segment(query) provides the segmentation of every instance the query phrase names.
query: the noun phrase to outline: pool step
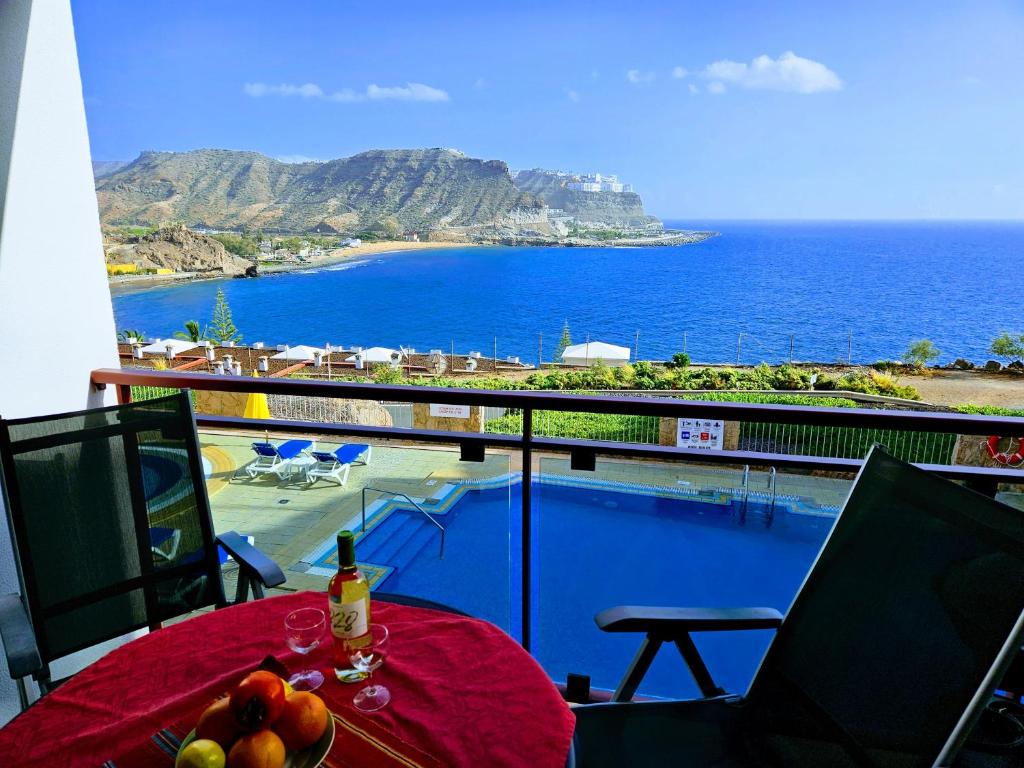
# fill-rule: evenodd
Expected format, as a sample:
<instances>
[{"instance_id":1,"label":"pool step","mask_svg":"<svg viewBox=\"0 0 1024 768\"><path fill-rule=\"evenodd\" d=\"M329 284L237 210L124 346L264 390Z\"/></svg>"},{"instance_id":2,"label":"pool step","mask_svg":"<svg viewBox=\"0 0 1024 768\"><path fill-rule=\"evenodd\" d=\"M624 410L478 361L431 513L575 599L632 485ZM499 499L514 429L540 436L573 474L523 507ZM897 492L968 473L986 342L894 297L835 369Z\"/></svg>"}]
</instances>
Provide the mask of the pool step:
<instances>
[{"instance_id":1,"label":"pool step","mask_svg":"<svg viewBox=\"0 0 1024 768\"><path fill-rule=\"evenodd\" d=\"M357 553L357 558L362 561L399 568L409 563L431 539L438 539L438 547L440 533L437 528L419 513L402 510L393 510L387 519L375 528L366 538L365 544Z\"/></svg>"}]
</instances>

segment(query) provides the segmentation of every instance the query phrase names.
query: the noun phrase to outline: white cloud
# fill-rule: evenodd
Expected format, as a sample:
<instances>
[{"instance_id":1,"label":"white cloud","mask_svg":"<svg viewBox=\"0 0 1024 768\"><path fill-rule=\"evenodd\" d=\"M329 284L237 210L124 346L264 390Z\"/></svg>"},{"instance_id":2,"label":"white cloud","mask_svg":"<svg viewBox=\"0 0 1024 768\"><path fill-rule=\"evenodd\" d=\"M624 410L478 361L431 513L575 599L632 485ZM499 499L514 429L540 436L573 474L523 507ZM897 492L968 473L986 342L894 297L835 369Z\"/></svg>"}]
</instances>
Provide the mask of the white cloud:
<instances>
[{"instance_id":1,"label":"white cloud","mask_svg":"<svg viewBox=\"0 0 1024 768\"><path fill-rule=\"evenodd\" d=\"M681 66L677 66L672 69L671 75L673 79L683 79L689 74L687 69Z\"/></svg>"},{"instance_id":2,"label":"white cloud","mask_svg":"<svg viewBox=\"0 0 1024 768\"><path fill-rule=\"evenodd\" d=\"M576 91L572 89L566 89L566 95L569 101L573 103L579 103L581 99L580 94Z\"/></svg>"},{"instance_id":3,"label":"white cloud","mask_svg":"<svg viewBox=\"0 0 1024 768\"><path fill-rule=\"evenodd\" d=\"M821 63L798 56L791 50L774 59L766 55L757 56L750 64L728 60L716 61L706 67L702 74L707 79L720 84L723 90L729 84L749 89L785 91L806 94L838 90L842 89L842 82L837 74Z\"/></svg>"},{"instance_id":4,"label":"white cloud","mask_svg":"<svg viewBox=\"0 0 1024 768\"><path fill-rule=\"evenodd\" d=\"M323 160L306 156L299 154L294 154L290 155L284 155L276 156L276 159L284 163L294 164L298 163L317 162L324 162Z\"/></svg>"},{"instance_id":5,"label":"white cloud","mask_svg":"<svg viewBox=\"0 0 1024 768\"><path fill-rule=\"evenodd\" d=\"M473 88L476 90L481 90L485 88L487 84L485 78L479 77L474 81Z\"/></svg>"},{"instance_id":6,"label":"white cloud","mask_svg":"<svg viewBox=\"0 0 1024 768\"><path fill-rule=\"evenodd\" d=\"M420 83L408 83L404 86L382 87L375 84L368 85L366 92L367 99L376 100L385 100L389 99L407 101L440 102L446 102L450 100L448 92Z\"/></svg>"},{"instance_id":7,"label":"white cloud","mask_svg":"<svg viewBox=\"0 0 1024 768\"><path fill-rule=\"evenodd\" d=\"M655 72L646 72L636 69L631 69L626 72L626 77L629 82L633 84L646 84L654 81L655 77Z\"/></svg>"},{"instance_id":8,"label":"white cloud","mask_svg":"<svg viewBox=\"0 0 1024 768\"><path fill-rule=\"evenodd\" d=\"M701 91L700 90L698 86L692 83L688 84L688 89L691 94L697 94Z\"/></svg>"},{"instance_id":9,"label":"white cloud","mask_svg":"<svg viewBox=\"0 0 1024 768\"><path fill-rule=\"evenodd\" d=\"M344 89L327 93L318 85L310 83L300 85L286 84L275 85L256 82L243 84L243 92L251 97L258 98L272 96L312 98L344 103L359 102L369 100L391 100L433 102L446 102L451 99L446 91L418 83L408 83L404 86L381 87L375 84L368 85L363 93L350 89Z\"/></svg>"},{"instance_id":10,"label":"white cloud","mask_svg":"<svg viewBox=\"0 0 1024 768\"><path fill-rule=\"evenodd\" d=\"M725 84L718 80L710 82L707 86L707 92L713 94L717 95L725 93L726 89Z\"/></svg>"},{"instance_id":11,"label":"white cloud","mask_svg":"<svg viewBox=\"0 0 1024 768\"><path fill-rule=\"evenodd\" d=\"M299 96L305 98L322 98L324 94L321 88L315 84L309 83L300 85L286 84L275 85L256 82L258 83L244 83L243 90L247 95L258 98L267 95L290 96Z\"/></svg>"}]
</instances>

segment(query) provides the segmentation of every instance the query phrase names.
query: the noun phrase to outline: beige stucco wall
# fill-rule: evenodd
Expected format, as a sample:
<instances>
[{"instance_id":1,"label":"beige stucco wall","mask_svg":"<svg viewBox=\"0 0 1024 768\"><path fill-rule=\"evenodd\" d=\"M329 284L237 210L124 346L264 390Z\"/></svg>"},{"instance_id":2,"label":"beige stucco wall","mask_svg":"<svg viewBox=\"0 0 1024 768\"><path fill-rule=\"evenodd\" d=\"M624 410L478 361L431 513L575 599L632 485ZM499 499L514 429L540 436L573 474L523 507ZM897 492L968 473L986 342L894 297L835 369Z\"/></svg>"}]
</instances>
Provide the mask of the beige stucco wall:
<instances>
[{"instance_id":1,"label":"beige stucco wall","mask_svg":"<svg viewBox=\"0 0 1024 768\"><path fill-rule=\"evenodd\" d=\"M470 407L470 415L468 419L443 417L431 417L430 412L430 405L426 403L414 403L413 408L413 429L420 429L459 432L483 432L484 419L482 406Z\"/></svg>"},{"instance_id":2,"label":"beige stucco wall","mask_svg":"<svg viewBox=\"0 0 1024 768\"><path fill-rule=\"evenodd\" d=\"M236 393L200 390L195 390L195 410L200 413L212 415L243 416L248 395L244 393Z\"/></svg>"}]
</instances>

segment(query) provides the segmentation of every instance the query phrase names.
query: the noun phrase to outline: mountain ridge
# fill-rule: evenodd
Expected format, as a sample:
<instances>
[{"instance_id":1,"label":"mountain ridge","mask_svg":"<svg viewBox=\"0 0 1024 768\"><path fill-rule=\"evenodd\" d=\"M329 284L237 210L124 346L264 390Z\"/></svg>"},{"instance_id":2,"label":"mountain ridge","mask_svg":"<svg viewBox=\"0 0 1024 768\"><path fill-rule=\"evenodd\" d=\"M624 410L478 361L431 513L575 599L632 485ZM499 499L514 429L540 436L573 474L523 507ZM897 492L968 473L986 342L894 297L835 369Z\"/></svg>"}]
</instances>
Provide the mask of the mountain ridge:
<instances>
[{"instance_id":1,"label":"mountain ridge","mask_svg":"<svg viewBox=\"0 0 1024 768\"><path fill-rule=\"evenodd\" d=\"M514 180L505 161L473 158L455 149L372 149L347 157L323 161L285 162L255 151L208 148L182 152L144 151L132 162L102 161L95 164L97 194L102 222L108 226L138 225L157 226L177 222L196 229L257 230L299 233L354 233L377 230L394 237L403 232L429 233L433 236L485 239L499 233L529 233L556 240L568 233L564 223L548 221L548 213L573 217L582 225L648 230L661 228L661 221L644 213L641 198L633 192L582 192L565 189L556 172L520 172Z\"/></svg>"},{"instance_id":2,"label":"mountain ridge","mask_svg":"<svg viewBox=\"0 0 1024 768\"><path fill-rule=\"evenodd\" d=\"M301 232L340 232L367 229L392 223L403 231L494 223L514 210L541 206L534 197L515 188L504 161L473 159L453 150L436 148L416 150L370 150L345 158L319 162L286 163L254 151L203 149L180 153L144 151L128 165L96 180L101 219L108 225L140 224L151 226L177 220L191 227L221 229L257 228Z\"/></svg>"}]
</instances>

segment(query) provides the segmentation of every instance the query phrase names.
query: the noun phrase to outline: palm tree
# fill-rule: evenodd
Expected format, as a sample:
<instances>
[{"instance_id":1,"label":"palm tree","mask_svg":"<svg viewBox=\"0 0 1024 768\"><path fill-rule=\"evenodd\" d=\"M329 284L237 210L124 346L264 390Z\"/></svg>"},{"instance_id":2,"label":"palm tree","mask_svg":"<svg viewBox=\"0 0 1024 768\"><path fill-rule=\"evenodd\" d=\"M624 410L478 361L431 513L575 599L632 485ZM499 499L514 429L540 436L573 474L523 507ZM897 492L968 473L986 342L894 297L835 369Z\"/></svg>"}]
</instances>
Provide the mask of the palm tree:
<instances>
[{"instance_id":1,"label":"palm tree","mask_svg":"<svg viewBox=\"0 0 1024 768\"><path fill-rule=\"evenodd\" d=\"M132 329L123 329L118 335L118 342L127 343L131 340L134 339L140 342L145 342L145 335L140 331Z\"/></svg>"},{"instance_id":2,"label":"palm tree","mask_svg":"<svg viewBox=\"0 0 1024 768\"><path fill-rule=\"evenodd\" d=\"M185 331L180 331L175 333L175 338L190 341L197 343L205 339L205 333L201 331L198 322L194 320L189 320L184 323Z\"/></svg>"}]
</instances>

